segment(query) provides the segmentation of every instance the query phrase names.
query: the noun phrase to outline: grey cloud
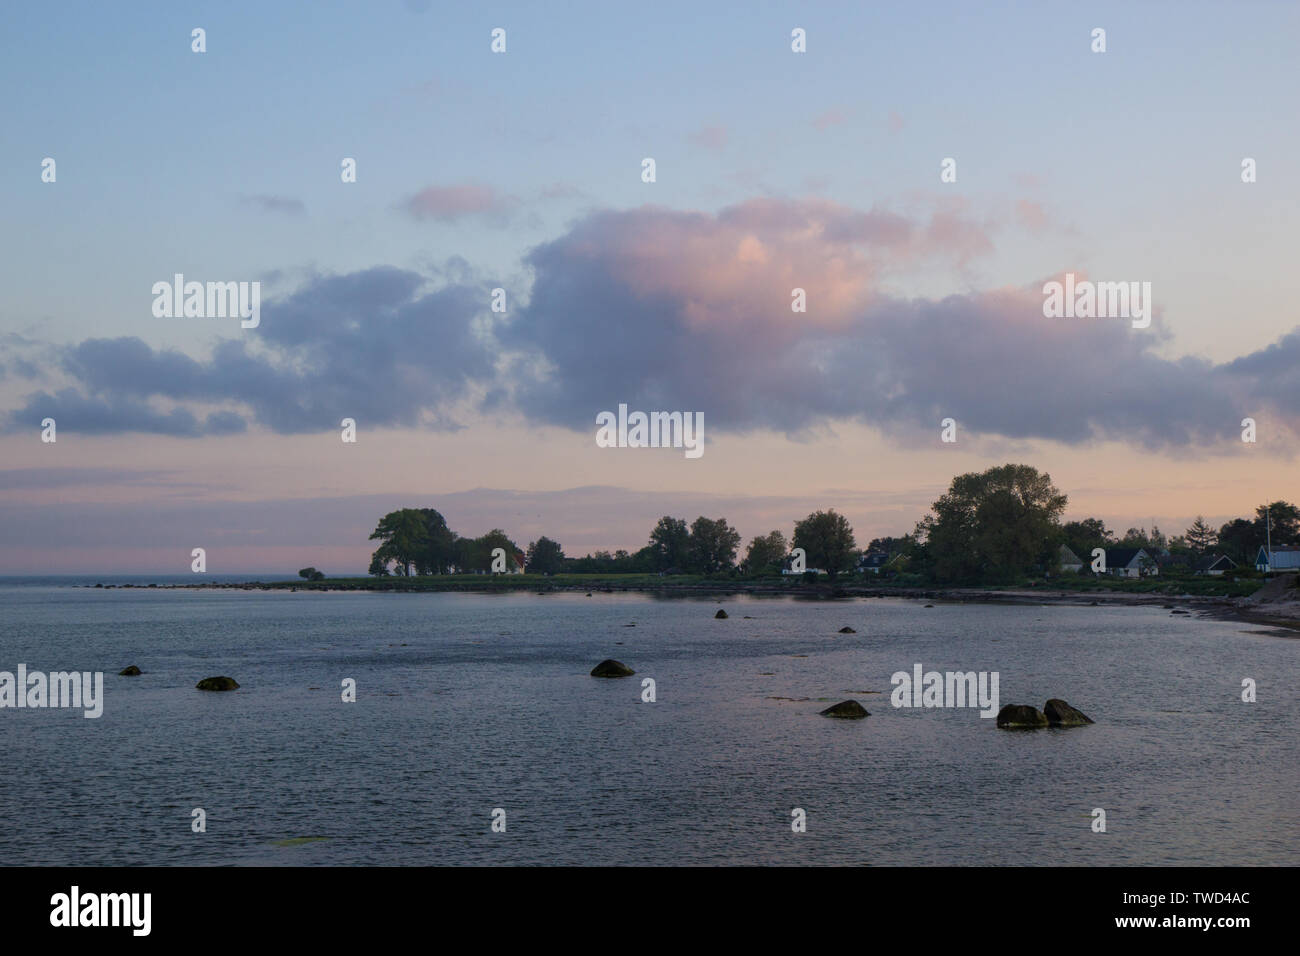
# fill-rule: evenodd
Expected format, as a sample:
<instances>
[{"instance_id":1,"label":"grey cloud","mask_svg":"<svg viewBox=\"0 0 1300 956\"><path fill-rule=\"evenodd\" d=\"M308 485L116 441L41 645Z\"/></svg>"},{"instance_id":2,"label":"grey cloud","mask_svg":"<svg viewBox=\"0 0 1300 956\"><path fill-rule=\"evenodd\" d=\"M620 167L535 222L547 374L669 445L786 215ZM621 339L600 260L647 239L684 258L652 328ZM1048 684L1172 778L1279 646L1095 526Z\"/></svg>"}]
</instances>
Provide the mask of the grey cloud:
<instances>
[{"instance_id":1,"label":"grey cloud","mask_svg":"<svg viewBox=\"0 0 1300 956\"><path fill-rule=\"evenodd\" d=\"M50 414L63 430L96 433L135 431L188 436L242 432L249 420L229 408L215 411L202 420L183 406L163 412L149 403L155 399L247 407L254 423L284 434L335 428L343 416L370 424L457 428L443 407L465 398L479 382L489 383L495 369L492 348L473 327L474 318L487 310L490 293L486 287L454 284L427 291L423 275L391 268L377 268L347 275L317 277L286 298L264 303L258 333L221 341L208 359L196 359L176 351L153 348L137 338L91 339L60 350L61 367L81 387L30 395L24 407L7 416L8 430Z\"/></svg>"},{"instance_id":2,"label":"grey cloud","mask_svg":"<svg viewBox=\"0 0 1300 956\"><path fill-rule=\"evenodd\" d=\"M281 214L297 217L305 215L306 211L305 205L301 200L271 195L254 195L244 197L243 201L247 204L255 206L266 212Z\"/></svg>"}]
</instances>

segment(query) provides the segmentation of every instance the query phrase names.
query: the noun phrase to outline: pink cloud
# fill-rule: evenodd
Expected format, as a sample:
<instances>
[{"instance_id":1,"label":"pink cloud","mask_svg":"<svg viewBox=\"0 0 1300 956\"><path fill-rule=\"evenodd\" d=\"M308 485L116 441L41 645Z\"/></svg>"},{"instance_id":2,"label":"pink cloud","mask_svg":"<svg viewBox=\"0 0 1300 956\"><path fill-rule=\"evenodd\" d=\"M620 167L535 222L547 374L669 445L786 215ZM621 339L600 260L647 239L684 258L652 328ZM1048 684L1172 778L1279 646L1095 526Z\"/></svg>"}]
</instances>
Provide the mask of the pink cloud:
<instances>
[{"instance_id":1,"label":"pink cloud","mask_svg":"<svg viewBox=\"0 0 1300 956\"><path fill-rule=\"evenodd\" d=\"M448 222L471 216L480 215L502 216L513 206L513 202L502 196L492 187L471 184L445 187L431 186L410 197L402 205L415 219Z\"/></svg>"},{"instance_id":2,"label":"pink cloud","mask_svg":"<svg viewBox=\"0 0 1300 956\"><path fill-rule=\"evenodd\" d=\"M728 131L725 126L713 125L704 127L691 133L688 138L691 143L706 149L717 151L725 148L728 138Z\"/></svg>"},{"instance_id":3,"label":"pink cloud","mask_svg":"<svg viewBox=\"0 0 1300 956\"><path fill-rule=\"evenodd\" d=\"M831 126L842 124L845 120L845 116L841 111L832 109L824 112L815 117L812 121L812 125L819 130L823 130Z\"/></svg>"}]
</instances>

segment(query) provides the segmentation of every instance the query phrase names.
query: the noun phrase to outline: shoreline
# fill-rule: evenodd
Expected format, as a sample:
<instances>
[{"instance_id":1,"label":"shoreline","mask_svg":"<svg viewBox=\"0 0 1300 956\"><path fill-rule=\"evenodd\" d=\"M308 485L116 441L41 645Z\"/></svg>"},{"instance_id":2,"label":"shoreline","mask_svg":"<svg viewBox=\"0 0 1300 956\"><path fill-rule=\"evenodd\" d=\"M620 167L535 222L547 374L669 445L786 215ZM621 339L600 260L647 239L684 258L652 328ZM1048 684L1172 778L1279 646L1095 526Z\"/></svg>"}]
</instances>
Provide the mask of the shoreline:
<instances>
[{"instance_id":1,"label":"shoreline","mask_svg":"<svg viewBox=\"0 0 1300 956\"><path fill-rule=\"evenodd\" d=\"M883 586L849 583L684 582L619 582L606 577L581 583L540 578L529 581L513 576L506 578L456 576L441 580L388 578L382 579L347 578L321 581L239 582L151 585L79 585L90 588L273 591L366 591L386 593L589 593L646 593L691 596L748 594L799 597L812 600L851 598L899 598L959 604L1114 606L1157 606L1168 610L1300 632L1300 595L1290 598L1285 578L1273 580L1249 596L1199 595L1098 589L1073 591L1056 587L1013 588L1003 589Z\"/></svg>"}]
</instances>

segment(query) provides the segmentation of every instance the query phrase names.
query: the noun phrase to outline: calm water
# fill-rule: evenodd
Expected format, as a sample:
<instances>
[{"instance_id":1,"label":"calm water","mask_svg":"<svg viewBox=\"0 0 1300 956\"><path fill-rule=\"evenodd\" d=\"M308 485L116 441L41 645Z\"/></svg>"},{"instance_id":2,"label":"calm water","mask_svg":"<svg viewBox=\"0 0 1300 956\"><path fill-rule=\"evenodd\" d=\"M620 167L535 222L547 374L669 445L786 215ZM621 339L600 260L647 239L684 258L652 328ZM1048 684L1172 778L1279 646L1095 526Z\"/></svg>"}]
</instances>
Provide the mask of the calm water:
<instances>
[{"instance_id":1,"label":"calm water","mask_svg":"<svg viewBox=\"0 0 1300 956\"><path fill-rule=\"evenodd\" d=\"M69 710L0 710L0 859L9 864L1242 864L1300 864L1296 685L1300 642L1241 624L1198 620L1155 609L924 605L904 600L668 599L639 595L487 595L153 591L0 586L0 670L103 670L106 701L100 720ZM1005 732L973 710L893 709L889 676L918 662L934 670L999 671L1001 703L1034 703L1059 695L1095 718L1097 725L1069 731ZM873 713L862 722L821 719L817 711L853 694ZM588 670L604 657L620 658L639 672L628 680L593 680ZM194 690L196 680L216 673L236 677L240 691L214 694ZM1258 703L1239 701L1243 676L1259 681ZM356 679L358 702L340 702L340 680ZM1108 833L1090 831L1094 807L1107 809ZM657 702L642 704L640 679L657 681ZM207 833L190 832L194 807L207 810ZM793 807L807 812L807 833L790 832ZM507 832L489 830L496 806L507 811ZM115 676L128 663L146 671L138 679ZM279 847L277 841L310 836L325 839Z\"/></svg>"}]
</instances>

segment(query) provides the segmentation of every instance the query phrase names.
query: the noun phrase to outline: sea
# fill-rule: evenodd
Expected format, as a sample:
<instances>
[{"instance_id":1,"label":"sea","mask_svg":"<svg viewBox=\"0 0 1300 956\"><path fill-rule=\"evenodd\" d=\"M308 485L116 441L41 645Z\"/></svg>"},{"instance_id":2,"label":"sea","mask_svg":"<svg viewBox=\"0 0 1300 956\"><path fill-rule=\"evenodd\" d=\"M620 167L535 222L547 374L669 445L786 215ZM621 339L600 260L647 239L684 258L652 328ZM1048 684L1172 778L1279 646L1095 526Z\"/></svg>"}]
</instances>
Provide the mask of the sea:
<instances>
[{"instance_id":1,"label":"sea","mask_svg":"<svg viewBox=\"0 0 1300 956\"><path fill-rule=\"evenodd\" d=\"M904 599L620 593L383 593L87 587L96 583L191 583L193 578L100 578L0 578L0 670L103 672L103 711L97 719L71 708L0 708L0 860L6 865L836 865L1295 865L1300 863L1300 712L1296 694L1300 640L1269 628L1145 607L963 604ZM1000 705L1063 698L1096 722L1079 728L1008 732L972 706L894 706L893 674L923 671L997 673ZM825 718L819 712L845 699L858 700L871 714L860 721ZM624 679L592 678L590 670L609 657L637 672ZM200 678L234 677L237 691L199 692ZM132 664L142 676L117 676Z\"/></svg>"}]
</instances>

